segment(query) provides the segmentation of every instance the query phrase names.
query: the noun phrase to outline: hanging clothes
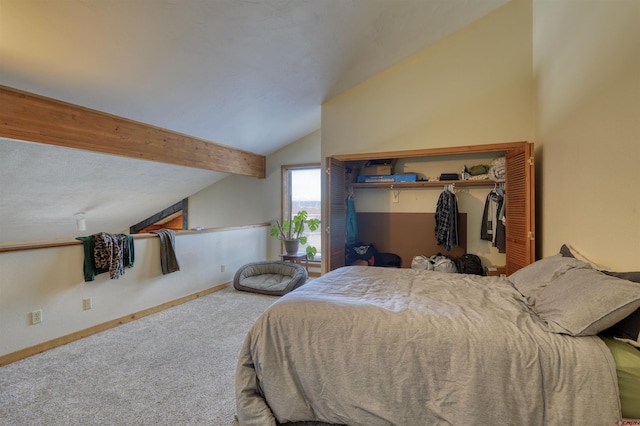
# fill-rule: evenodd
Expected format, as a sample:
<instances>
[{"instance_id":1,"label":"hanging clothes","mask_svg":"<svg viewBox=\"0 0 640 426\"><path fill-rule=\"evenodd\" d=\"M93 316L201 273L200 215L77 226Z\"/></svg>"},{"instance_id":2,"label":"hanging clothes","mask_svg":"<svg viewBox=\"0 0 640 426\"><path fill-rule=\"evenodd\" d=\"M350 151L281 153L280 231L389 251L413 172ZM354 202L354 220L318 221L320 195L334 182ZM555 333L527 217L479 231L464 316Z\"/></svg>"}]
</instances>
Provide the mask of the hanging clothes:
<instances>
[{"instance_id":1,"label":"hanging clothes","mask_svg":"<svg viewBox=\"0 0 640 426\"><path fill-rule=\"evenodd\" d=\"M357 218L353 194L350 194L347 198L346 202L347 208L346 218L347 236L346 240L347 244L352 244L358 241L358 237Z\"/></svg>"},{"instance_id":2,"label":"hanging clothes","mask_svg":"<svg viewBox=\"0 0 640 426\"><path fill-rule=\"evenodd\" d=\"M452 191L447 188L441 194L438 200L436 209L435 218L436 224L435 229L436 245L445 245L445 251L449 251L452 247L456 247L459 245L458 222L458 211L456 195Z\"/></svg>"},{"instance_id":3,"label":"hanging clothes","mask_svg":"<svg viewBox=\"0 0 640 426\"><path fill-rule=\"evenodd\" d=\"M150 232L157 234L160 239L160 256L162 273L167 274L181 270L175 253L175 244L174 231L167 229L158 229Z\"/></svg>"},{"instance_id":4,"label":"hanging clothes","mask_svg":"<svg viewBox=\"0 0 640 426\"><path fill-rule=\"evenodd\" d=\"M108 269L111 279L117 279L125 273L125 261L128 257L127 248L128 236L123 234L113 234L102 232L94 235L95 239L94 260L96 268L103 269Z\"/></svg>"},{"instance_id":5,"label":"hanging clothes","mask_svg":"<svg viewBox=\"0 0 640 426\"><path fill-rule=\"evenodd\" d=\"M83 267L84 281L87 282L94 281L96 275L108 272L108 268L104 269L95 267L94 259L95 237L91 236L81 237L76 237L76 239L82 241L83 245L84 253L84 260Z\"/></svg>"},{"instance_id":6,"label":"hanging clothes","mask_svg":"<svg viewBox=\"0 0 640 426\"><path fill-rule=\"evenodd\" d=\"M491 241L493 246L498 248L499 253L506 253L506 238L504 202L503 192L500 190L492 190L487 196L481 226L481 239Z\"/></svg>"},{"instance_id":7,"label":"hanging clothes","mask_svg":"<svg viewBox=\"0 0 640 426\"><path fill-rule=\"evenodd\" d=\"M129 235L119 234L113 234L101 232L87 237L77 237L76 239L83 242L84 254L84 260L83 269L85 282L93 281L96 275L103 273L109 272L111 279L117 279L124 274L124 269L133 267L135 254L134 249L133 237Z\"/></svg>"}]
</instances>

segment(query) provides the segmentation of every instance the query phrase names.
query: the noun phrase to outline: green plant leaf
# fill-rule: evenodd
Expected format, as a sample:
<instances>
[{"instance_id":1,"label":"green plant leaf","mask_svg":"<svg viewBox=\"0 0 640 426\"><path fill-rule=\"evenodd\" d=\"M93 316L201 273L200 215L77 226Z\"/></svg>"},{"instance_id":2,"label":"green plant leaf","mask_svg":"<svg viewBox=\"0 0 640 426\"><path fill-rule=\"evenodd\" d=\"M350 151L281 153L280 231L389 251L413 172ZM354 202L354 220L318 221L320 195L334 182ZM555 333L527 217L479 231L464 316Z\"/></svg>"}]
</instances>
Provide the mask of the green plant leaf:
<instances>
[{"instance_id":1,"label":"green plant leaf","mask_svg":"<svg viewBox=\"0 0 640 426\"><path fill-rule=\"evenodd\" d=\"M308 219L308 214L306 210L301 210L290 220L283 220L281 224L277 219L270 232L270 235L281 240L292 240L296 239L300 240L300 243L304 245L307 241L307 237L303 235L305 228L305 223L306 223L310 231L316 231L319 227L321 222L318 218Z\"/></svg>"},{"instance_id":2,"label":"green plant leaf","mask_svg":"<svg viewBox=\"0 0 640 426\"><path fill-rule=\"evenodd\" d=\"M316 248L312 246L307 246L309 247L306 247L307 258L311 260L313 260L316 254L317 254L317 250Z\"/></svg>"}]
</instances>

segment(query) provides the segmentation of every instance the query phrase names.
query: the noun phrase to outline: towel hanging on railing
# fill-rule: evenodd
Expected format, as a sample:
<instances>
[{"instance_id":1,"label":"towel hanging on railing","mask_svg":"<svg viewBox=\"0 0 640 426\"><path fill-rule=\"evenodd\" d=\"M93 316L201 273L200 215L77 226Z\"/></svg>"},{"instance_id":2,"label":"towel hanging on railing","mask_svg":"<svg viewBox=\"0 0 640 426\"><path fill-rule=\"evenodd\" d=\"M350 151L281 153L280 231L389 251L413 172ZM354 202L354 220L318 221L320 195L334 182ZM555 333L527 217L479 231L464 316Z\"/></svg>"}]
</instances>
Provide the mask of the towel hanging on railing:
<instances>
[{"instance_id":1,"label":"towel hanging on railing","mask_svg":"<svg viewBox=\"0 0 640 426\"><path fill-rule=\"evenodd\" d=\"M181 270L175 253L175 241L174 232L169 229L158 229L150 232L157 234L160 239L160 256L162 272L163 274L167 274Z\"/></svg>"}]
</instances>

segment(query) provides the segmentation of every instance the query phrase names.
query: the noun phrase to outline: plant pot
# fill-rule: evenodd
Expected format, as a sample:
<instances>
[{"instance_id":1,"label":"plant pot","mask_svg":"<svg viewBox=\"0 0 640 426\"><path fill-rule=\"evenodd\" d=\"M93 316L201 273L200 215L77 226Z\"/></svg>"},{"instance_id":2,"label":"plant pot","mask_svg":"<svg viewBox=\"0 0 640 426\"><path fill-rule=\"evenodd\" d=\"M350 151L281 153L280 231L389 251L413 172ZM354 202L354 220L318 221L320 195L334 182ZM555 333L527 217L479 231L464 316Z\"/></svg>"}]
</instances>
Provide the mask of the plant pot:
<instances>
[{"instance_id":1,"label":"plant pot","mask_svg":"<svg viewBox=\"0 0 640 426\"><path fill-rule=\"evenodd\" d=\"M296 239L294 240L283 240L286 253L290 255L294 255L298 253L300 240Z\"/></svg>"}]
</instances>

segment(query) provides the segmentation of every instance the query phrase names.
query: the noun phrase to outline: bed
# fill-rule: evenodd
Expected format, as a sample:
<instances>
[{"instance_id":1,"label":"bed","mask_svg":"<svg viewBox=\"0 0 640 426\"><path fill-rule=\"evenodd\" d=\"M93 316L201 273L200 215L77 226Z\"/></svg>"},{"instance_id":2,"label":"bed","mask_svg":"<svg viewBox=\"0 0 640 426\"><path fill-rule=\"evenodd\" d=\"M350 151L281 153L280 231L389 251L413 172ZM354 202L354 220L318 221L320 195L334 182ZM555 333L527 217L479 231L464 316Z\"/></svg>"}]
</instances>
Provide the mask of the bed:
<instances>
[{"instance_id":1,"label":"bed","mask_svg":"<svg viewBox=\"0 0 640 426\"><path fill-rule=\"evenodd\" d=\"M334 270L280 298L258 319L246 337L236 368L236 397L240 425L271 425L310 421L350 425L466 425L511 424L528 425L583 424L613 425L622 419L615 360L599 334L640 308L640 284L604 275L581 260L556 255L533 264L505 278L435 272L423 270L351 266Z\"/></svg>"}]
</instances>

